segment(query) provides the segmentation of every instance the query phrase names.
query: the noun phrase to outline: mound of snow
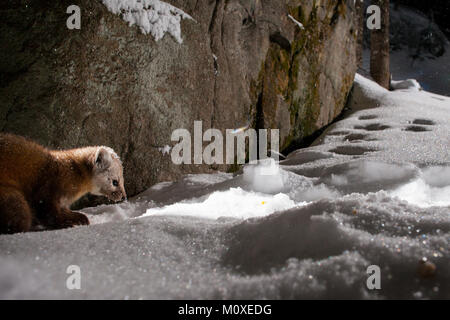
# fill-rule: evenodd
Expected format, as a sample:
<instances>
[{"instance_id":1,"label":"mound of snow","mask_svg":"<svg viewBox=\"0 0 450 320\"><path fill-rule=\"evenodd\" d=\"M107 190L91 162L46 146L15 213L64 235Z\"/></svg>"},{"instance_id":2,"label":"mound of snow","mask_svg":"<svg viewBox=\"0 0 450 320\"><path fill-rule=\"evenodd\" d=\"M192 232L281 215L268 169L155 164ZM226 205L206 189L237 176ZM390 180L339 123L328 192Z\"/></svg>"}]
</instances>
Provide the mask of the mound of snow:
<instances>
[{"instance_id":1,"label":"mound of snow","mask_svg":"<svg viewBox=\"0 0 450 320\"><path fill-rule=\"evenodd\" d=\"M274 212L286 210L306 203L296 203L285 194L279 193L274 195L270 195L245 191L240 188L231 188L226 191L218 191L214 192L201 201L180 202L160 208L152 208L147 210L143 217L158 215L167 215L192 216L210 219L217 219L222 217L239 218L246 218L266 216Z\"/></svg>"},{"instance_id":2,"label":"mound of snow","mask_svg":"<svg viewBox=\"0 0 450 320\"><path fill-rule=\"evenodd\" d=\"M275 160L270 158L264 160L260 160L257 164L250 164L244 167L244 181L251 184L251 189L258 192L269 193L276 193L282 191L284 187L283 174Z\"/></svg>"},{"instance_id":3,"label":"mound of snow","mask_svg":"<svg viewBox=\"0 0 450 320\"><path fill-rule=\"evenodd\" d=\"M224 259L227 266L236 268L238 272L230 276L226 289L218 292L216 298L237 299L366 299L393 298L409 299L432 298L449 298L449 271L450 218L445 208L420 209L391 198L388 193L381 191L376 193L347 195L337 200L323 200L284 212L256 220L245 221L232 227ZM366 284L368 278L367 267L375 264L381 269L381 290L368 290ZM420 265L424 257L431 261L437 270L435 277L420 279Z\"/></svg>"},{"instance_id":4,"label":"mound of snow","mask_svg":"<svg viewBox=\"0 0 450 320\"><path fill-rule=\"evenodd\" d=\"M413 181L403 186L392 192L392 195L420 207L445 206L450 206L450 167L431 167L426 169L425 169L421 176Z\"/></svg>"},{"instance_id":5,"label":"mound of snow","mask_svg":"<svg viewBox=\"0 0 450 320\"><path fill-rule=\"evenodd\" d=\"M413 90L417 91L422 90L422 88L416 79L408 79L406 80L394 81L393 79L391 82L391 88L394 90Z\"/></svg>"}]
</instances>

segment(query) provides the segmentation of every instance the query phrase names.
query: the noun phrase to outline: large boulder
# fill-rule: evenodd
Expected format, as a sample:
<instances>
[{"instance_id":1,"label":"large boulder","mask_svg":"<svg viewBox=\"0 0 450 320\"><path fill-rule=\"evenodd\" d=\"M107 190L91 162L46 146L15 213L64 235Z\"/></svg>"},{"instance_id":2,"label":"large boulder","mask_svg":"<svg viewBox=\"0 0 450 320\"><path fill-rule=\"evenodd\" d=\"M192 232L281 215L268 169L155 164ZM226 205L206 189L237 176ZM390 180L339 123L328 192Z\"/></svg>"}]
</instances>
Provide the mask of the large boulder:
<instances>
[{"instance_id":1,"label":"large boulder","mask_svg":"<svg viewBox=\"0 0 450 320\"><path fill-rule=\"evenodd\" d=\"M356 68L354 22L354 1L294 0L166 0L192 17L181 21L182 44L169 34L157 41L149 34L143 34L138 26L129 26L120 15L110 12L100 0L35 0L27 3L17 0L5 0L0 5L0 117L0 130L27 136L51 148L68 148L86 145L108 145L115 149L124 161L126 188L131 196L159 181L176 178L187 172L201 172L224 167L201 165L174 165L163 147L171 144L171 133L178 128L185 128L193 132L194 120L203 120L203 128L231 129L249 124L255 128L279 128L283 150L331 122L342 110L353 81ZM66 28L67 7L74 4L81 8L81 30Z\"/></svg>"}]
</instances>

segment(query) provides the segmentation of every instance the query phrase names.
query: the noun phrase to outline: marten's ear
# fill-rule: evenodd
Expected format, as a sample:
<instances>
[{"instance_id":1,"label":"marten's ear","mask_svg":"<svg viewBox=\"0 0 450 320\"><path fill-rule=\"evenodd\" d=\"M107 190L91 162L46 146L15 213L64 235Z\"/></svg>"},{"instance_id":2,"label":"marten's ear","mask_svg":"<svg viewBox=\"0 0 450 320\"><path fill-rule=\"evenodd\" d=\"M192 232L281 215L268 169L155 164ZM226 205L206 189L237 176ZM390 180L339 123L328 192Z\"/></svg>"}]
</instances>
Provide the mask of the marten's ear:
<instances>
[{"instance_id":1,"label":"marten's ear","mask_svg":"<svg viewBox=\"0 0 450 320\"><path fill-rule=\"evenodd\" d=\"M102 147L99 147L96 152L95 157L95 166L99 168L100 169L106 169L110 166L112 162L112 158L110 152L106 149Z\"/></svg>"}]
</instances>

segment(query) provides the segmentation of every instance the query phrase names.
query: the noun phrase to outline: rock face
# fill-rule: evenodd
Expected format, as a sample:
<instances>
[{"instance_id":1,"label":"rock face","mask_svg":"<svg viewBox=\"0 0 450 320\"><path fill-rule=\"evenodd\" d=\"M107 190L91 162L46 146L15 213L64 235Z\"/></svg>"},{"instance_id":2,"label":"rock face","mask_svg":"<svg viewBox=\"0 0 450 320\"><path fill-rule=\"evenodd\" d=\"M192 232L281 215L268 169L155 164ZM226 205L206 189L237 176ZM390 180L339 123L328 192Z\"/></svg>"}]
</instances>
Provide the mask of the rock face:
<instances>
[{"instance_id":1,"label":"rock face","mask_svg":"<svg viewBox=\"0 0 450 320\"><path fill-rule=\"evenodd\" d=\"M203 120L203 128L231 129L249 124L255 128L280 128L281 149L286 148L331 122L343 108L356 71L354 19L354 1L294 0L171 0L167 2L189 14L196 20L183 20L181 26L183 43L179 43L168 34L157 42L149 35L142 34L136 26L131 27L119 16L108 11L101 1L83 0L58 1L36 0L26 4L22 1L7 0L0 3L0 97L0 130L27 136L51 148L68 148L86 145L108 145L115 149L124 162L126 187L130 196L162 180L173 179L186 172L204 172L219 166L195 165L173 165L170 156L160 151L163 146L176 144L171 139L172 130L184 127L193 133L194 120ZM70 30L66 28L67 7L73 4L81 7L81 30ZM302 30L287 14L304 25Z\"/></svg>"}]
</instances>

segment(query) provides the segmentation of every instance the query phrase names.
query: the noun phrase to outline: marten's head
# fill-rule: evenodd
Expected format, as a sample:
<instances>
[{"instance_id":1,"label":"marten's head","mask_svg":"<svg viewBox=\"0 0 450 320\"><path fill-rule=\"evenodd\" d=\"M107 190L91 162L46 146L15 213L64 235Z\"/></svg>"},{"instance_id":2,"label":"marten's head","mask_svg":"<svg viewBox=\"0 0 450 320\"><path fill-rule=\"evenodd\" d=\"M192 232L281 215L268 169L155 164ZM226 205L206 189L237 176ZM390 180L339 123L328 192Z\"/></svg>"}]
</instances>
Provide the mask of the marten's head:
<instances>
[{"instance_id":1,"label":"marten's head","mask_svg":"<svg viewBox=\"0 0 450 320\"><path fill-rule=\"evenodd\" d=\"M123 169L120 159L117 155L111 148L102 146L97 149L95 153L94 159L92 183L92 189L91 193L97 195L105 196L114 201L120 201L126 199L126 194L124 186Z\"/></svg>"}]
</instances>

